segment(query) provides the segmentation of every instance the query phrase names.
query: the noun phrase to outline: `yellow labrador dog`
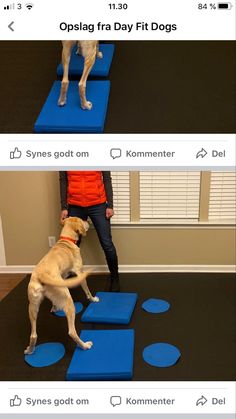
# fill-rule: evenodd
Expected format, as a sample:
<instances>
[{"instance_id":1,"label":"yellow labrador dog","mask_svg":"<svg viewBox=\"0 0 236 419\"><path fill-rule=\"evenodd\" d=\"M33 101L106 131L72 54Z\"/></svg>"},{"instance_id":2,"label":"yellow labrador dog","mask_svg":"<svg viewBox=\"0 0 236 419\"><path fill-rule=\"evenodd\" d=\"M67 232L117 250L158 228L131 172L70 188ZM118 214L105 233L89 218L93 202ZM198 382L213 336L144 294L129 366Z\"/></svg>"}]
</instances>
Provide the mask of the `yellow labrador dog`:
<instances>
[{"instance_id":1,"label":"yellow labrador dog","mask_svg":"<svg viewBox=\"0 0 236 419\"><path fill-rule=\"evenodd\" d=\"M81 54L84 58L84 67L83 72L81 78L79 82L79 92L81 104L82 109L86 109L90 110L92 107L92 103L86 99L86 82L90 72L94 64L96 57L102 58L102 54L99 50L99 45L98 41L62 41L62 56L63 74L63 78L61 83L61 87L60 96L58 102L58 106L64 106L66 103L68 86L69 82L68 76L70 59L73 46L77 43L78 47L77 54Z\"/></svg>"},{"instance_id":2,"label":"yellow labrador dog","mask_svg":"<svg viewBox=\"0 0 236 419\"><path fill-rule=\"evenodd\" d=\"M33 271L31 277L28 287L29 311L29 316L31 324L31 332L29 346L25 349L25 354L33 354L37 340L36 322L39 309L42 300L46 297L51 300L53 305L52 311L60 310L64 310L67 318L68 326L68 334L76 343L84 349L90 349L93 342L83 342L79 337L75 328L75 310L73 301L68 288L72 288L81 285L87 297L90 301L99 302L98 298L92 296L87 285L86 278L92 271L82 272L82 259L80 254L80 250L76 244L80 234L85 236L88 229L88 223L76 217L69 217L64 220L60 238L57 242L36 266ZM76 276L70 279L63 280L72 271Z\"/></svg>"}]
</instances>

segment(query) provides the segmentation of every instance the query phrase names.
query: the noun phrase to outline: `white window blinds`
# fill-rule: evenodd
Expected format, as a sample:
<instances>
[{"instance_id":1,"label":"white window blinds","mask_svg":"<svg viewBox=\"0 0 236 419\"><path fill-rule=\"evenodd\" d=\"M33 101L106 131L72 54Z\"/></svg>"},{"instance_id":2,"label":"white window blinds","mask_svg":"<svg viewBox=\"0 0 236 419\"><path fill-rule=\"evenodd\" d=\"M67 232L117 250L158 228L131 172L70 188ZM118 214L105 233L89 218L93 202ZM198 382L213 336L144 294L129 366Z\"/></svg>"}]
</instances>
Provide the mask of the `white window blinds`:
<instances>
[{"instance_id":1,"label":"white window blinds","mask_svg":"<svg viewBox=\"0 0 236 419\"><path fill-rule=\"evenodd\" d=\"M236 198L236 176L235 172L220 172L212 171L211 174L210 195L209 206L209 220L222 220L234 222L236 217L236 204L235 206Z\"/></svg>"},{"instance_id":2,"label":"white window blinds","mask_svg":"<svg viewBox=\"0 0 236 419\"><path fill-rule=\"evenodd\" d=\"M113 191L113 203L115 215L111 219L113 224L118 223L126 223L130 221L130 185L129 172L111 172Z\"/></svg>"},{"instance_id":3,"label":"white window blinds","mask_svg":"<svg viewBox=\"0 0 236 419\"><path fill-rule=\"evenodd\" d=\"M140 172L140 221L161 220L177 220L182 219L190 221L191 220L198 221L199 213L200 176L200 172Z\"/></svg>"}]
</instances>

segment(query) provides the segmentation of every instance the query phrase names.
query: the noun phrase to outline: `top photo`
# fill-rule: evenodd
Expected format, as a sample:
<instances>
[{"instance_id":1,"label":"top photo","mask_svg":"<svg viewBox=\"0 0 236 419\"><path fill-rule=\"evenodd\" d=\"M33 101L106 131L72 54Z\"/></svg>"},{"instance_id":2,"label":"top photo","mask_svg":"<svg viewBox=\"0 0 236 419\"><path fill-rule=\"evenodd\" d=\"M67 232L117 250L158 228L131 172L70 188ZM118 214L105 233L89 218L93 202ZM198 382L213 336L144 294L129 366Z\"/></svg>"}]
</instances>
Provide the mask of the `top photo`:
<instances>
[{"instance_id":1,"label":"top photo","mask_svg":"<svg viewBox=\"0 0 236 419\"><path fill-rule=\"evenodd\" d=\"M235 113L236 109L236 83L235 76L236 68L235 45L233 41L59 41L0 41L1 65L0 69L1 87L0 116L0 133L145 133L234 133L236 129Z\"/></svg>"}]
</instances>

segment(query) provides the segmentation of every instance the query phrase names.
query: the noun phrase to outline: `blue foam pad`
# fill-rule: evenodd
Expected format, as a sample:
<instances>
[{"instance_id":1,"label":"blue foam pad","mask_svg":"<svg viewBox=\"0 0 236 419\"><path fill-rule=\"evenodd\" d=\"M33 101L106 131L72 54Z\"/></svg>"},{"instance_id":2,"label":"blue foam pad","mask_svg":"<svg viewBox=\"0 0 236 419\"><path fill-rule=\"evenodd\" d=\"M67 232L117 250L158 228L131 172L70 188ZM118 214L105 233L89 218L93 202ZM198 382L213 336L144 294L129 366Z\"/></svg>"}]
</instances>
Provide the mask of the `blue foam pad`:
<instances>
[{"instance_id":1,"label":"blue foam pad","mask_svg":"<svg viewBox=\"0 0 236 419\"><path fill-rule=\"evenodd\" d=\"M159 299L152 298L147 300L142 304L142 308L146 311L150 313L155 313L155 314L164 312L169 310L170 306L170 305L167 301Z\"/></svg>"},{"instance_id":2,"label":"blue foam pad","mask_svg":"<svg viewBox=\"0 0 236 419\"><path fill-rule=\"evenodd\" d=\"M132 378L133 372L134 337L134 330L130 329L124 330L85 330L81 332L80 337L83 341L92 341L93 345L91 349L85 351L77 346L66 374L66 380L128 380Z\"/></svg>"},{"instance_id":3,"label":"blue foam pad","mask_svg":"<svg viewBox=\"0 0 236 419\"><path fill-rule=\"evenodd\" d=\"M65 349L63 345L60 343L44 343L46 344L41 344L35 347L35 351L33 354L29 355L25 355L24 359L30 366L35 367L44 367L49 366L56 363L57 362L63 357L65 353Z\"/></svg>"},{"instance_id":4,"label":"blue foam pad","mask_svg":"<svg viewBox=\"0 0 236 419\"><path fill-rule=\"evenodd\" d=\"M137 301L137 293L117 293L103 292L99 292L95 295L100 299L98 303L91 302L83 314L81 318L82 322L102 323L115 324L127 324L129 323Z\"/></svg>"},{"instance_id":5,"label":"blue foam pad","mask_svg":"<svg viewBox=\"0 0 236 419\"><path fill-rule=\"evenodd\" d=\"M100 44L99 49L103 54L103 58L97 58L93 67L90 73L90 76L100 77L104 77L108 76L114 52L114 48L115 48L114 44ZM72 51L69 68L69 76L79 76L82 74L84 65L84 58L80 55L76 54L77 46L75 46ZM63 67L61 62L57 68L57 76L62 77L63 73Z\"/></svg>"},{"instance_id":6,"label":"blue foam pad","mask_svg":"<svg viewBox=\"0 0 236 419\"><path fill-rule=\"evenodd\" d=\"M174 346L167 343L156 343L146 347L143 352L143 357L144 361L148 363L149 365L157 367L168 367L172 366L177 363L181 355L181 354L178 348Z\"/></svg>"},{"instance_id":7,"label":"blue foam pad","mask_svg":"<svg viewBox=\"0 0 236 419\"><path fill-rule=\"evenodd\" d=\"M104 81L91 81L87 82L86 98L92 102L93 106L91 110L83 110L80 105L80 101L78 89L78 81L70 82L67 95L67 102L65 106L58 106L58 100L60 92L61 82L59 81L55 81L34 126L34 131L37 133L87 133L103 132L109 96L110 86L110 82L106 80Z\"/></svg>"},{"instance_id":8,"label":"blue foam pad","mask_svg":"<svg viewBox=\"0 0 236 419\"><path fill-rule=\"evenodd\" d=\"M75 309L76 314L80 313L83 309L83 305L79 302L76 302L74 303ZM64 317L66 316L64 311L63 310L60 310L53 312L53 314L59 317Z\"/></svg>"}]
</instances>

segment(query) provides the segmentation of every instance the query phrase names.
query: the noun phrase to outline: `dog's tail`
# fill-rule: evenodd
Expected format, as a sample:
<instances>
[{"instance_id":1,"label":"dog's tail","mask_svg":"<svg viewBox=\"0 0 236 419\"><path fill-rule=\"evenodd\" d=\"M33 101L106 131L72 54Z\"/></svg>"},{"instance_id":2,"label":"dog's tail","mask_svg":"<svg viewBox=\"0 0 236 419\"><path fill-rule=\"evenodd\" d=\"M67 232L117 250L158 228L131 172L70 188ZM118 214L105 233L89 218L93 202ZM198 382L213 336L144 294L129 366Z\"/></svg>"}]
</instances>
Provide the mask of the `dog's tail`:
<instances>
[{"instance_id":1,"label":"dog's tail","mask_svg":"<svg viewBox=\"0 0 236 419\"><path fill-rule=\"evenodd\" d=\"M48 274L45 274L39 278L38 278L41 283L46 285L58 287L62 287L73 288L78 286L91 274L92 270L89 270L85 271L80 273L80 274L73 278L64 280L65 279L55 278Z\"/></svg>"}]
</instances>

